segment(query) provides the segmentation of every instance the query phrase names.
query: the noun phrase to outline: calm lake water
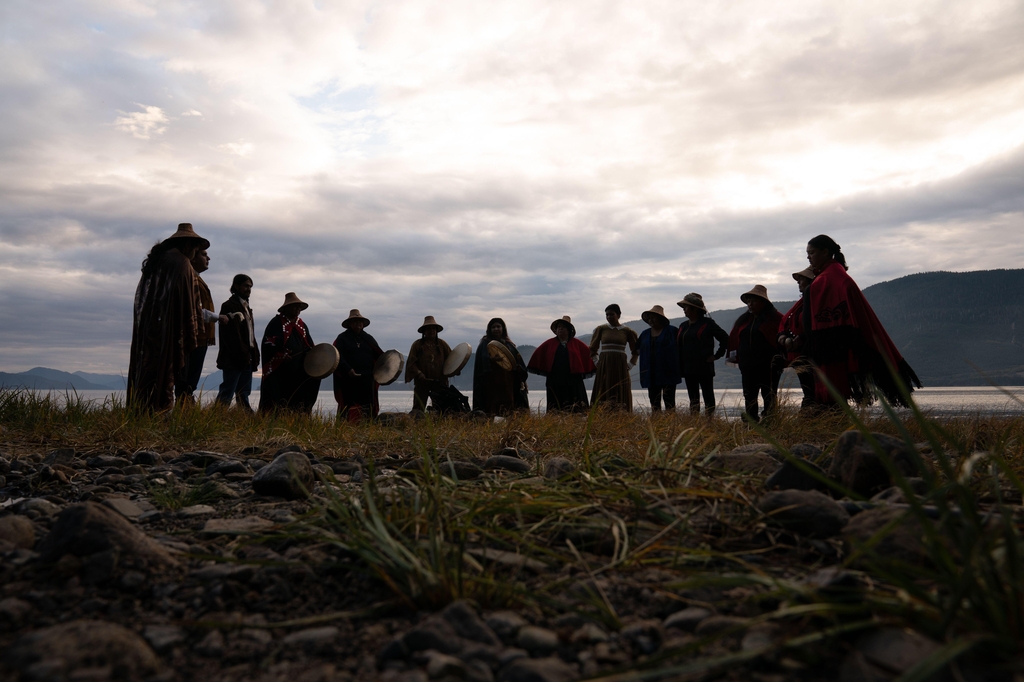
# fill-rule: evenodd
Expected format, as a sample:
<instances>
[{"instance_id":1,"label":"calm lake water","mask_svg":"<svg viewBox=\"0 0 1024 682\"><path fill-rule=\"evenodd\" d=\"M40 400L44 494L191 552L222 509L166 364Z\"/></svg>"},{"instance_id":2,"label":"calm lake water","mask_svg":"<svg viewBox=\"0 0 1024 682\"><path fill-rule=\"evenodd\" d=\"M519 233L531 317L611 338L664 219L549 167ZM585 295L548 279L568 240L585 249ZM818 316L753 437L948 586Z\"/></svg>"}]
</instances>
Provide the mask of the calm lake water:
<instances>
[{"instance_id":1,"label":"calm lake water","mask_svg":"<svg viewBox=\"0 0 1024 682\"><path fill-rule=\"evenodd\" d=\"M913 396L921 409L935 416L982 415L1015 416L1024 415L1024 387L1012 387L1004 391L990 387L935 387L916 390ZM409 391L379 391L382 412L409 412L413 404L413 393ZM739 389L725 389L716 393L719 409L728 418L736 418L742 410L742 397ZM88 400L100 402L114 398L124 400L124 391L82 391L77 394ZM323 415L333 415L336 411L336 403L332 391L321 391L316 407ZM635 390L633 394L634 410L649 411L650 405L646 390ZM531 409L542 414L545 410L545 394L543 390L530 392ZM800 398L799 390L781 389L783 403L794 407L799 406ZM676 395L677 409L686 409L689 404L685 388L681 386ZM211 402L215 397L215 393L204 393L201 397L203 404ZM249 399L254 407L258 406L259 392L255 391ZM472 400L472 391L467 391L463 393ZM63 392L52 392L56 395L63 396Z\"/></svg>"}]
</instances>

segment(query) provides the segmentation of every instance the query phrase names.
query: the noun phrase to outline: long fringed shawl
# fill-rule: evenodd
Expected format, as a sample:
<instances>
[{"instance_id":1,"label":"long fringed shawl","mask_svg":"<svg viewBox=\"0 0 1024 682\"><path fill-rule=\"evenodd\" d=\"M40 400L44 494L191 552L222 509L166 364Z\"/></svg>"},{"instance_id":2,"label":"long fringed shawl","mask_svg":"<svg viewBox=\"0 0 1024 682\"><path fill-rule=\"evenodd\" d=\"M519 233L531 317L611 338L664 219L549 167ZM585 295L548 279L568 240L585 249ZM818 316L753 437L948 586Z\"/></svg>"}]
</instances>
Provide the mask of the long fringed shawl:
<instances>
[{"instance_id":1,"label":"long fringed shawl","mask_svg":"<svg viewBox=\"0 0 1024 682\"><path fill-rule=\"evenodd\" d=\"M892 342L861 291L840 263L832 262L816 276L807 294L808 303L804 308L804 330L810 329L810 355L823 375L836 391L845 398L852 398L859 403L872 402L870 384L876 386L891 404L906 405L899 383L909 392L922 386L920 380ZM827 386L819 381L816 390L817 401L824 403L833 402Z\"/></svg>"}]
</instances>

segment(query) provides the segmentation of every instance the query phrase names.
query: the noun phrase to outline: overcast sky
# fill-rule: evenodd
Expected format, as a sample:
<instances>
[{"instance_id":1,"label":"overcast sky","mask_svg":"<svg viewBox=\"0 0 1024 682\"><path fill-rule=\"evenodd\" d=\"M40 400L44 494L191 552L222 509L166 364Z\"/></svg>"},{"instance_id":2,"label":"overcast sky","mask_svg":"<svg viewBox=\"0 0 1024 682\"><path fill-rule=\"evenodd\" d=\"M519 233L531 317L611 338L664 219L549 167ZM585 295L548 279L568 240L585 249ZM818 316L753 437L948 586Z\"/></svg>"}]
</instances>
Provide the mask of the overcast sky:
<instances>
[{"instance_id":1,"label":"overcast sky","mask_svg":"<svg viewBox=\"0 0 1024 682\"><path fill-rule=\"evenodd\" d=\"M603 306L617 301L631 320L656 303L677 314L676 301L689 291L702 292L711 309L739 307L738 295L761 282L775 299L792 299L807 239L824 231L840 242L861 287L917 272L1021 267L1024 257L1024 7L1020 1L807 3L551 0L409 2L97 0L4 0L0 5L0 338L0 371L20 371L34 366L116 373L127 370L132 298L148 248L187 221L212 242L207 280L219 305L237 271L255 279L252 301L261 330L290 290L311 304L304 317L316 342L332 341L350 308L360 308L381 346L406 351L425 315L436 315L450 344L478 340L489 317L504 316L514 341L534 344L548 337L550 321L569 313L582 333L603 321Z\"/></svg>"}]
</instances>

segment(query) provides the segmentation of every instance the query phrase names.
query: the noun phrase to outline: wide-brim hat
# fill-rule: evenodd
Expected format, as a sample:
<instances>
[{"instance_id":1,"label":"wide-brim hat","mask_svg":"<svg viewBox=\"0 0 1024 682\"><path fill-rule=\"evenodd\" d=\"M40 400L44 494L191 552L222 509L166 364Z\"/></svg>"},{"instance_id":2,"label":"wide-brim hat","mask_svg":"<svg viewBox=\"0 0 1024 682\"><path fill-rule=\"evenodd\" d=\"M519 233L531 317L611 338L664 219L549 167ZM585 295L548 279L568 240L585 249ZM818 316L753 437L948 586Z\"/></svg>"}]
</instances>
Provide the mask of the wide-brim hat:
<instances>
[{"instance_id":1,"label":"wide-brim hat","mask_svg":"<svg viewBox=\"0 0 1024 682\"><path fill-rule=\"evenodd\" d=\"M707 313L708 312L702 297L699 293L692 292L685 295L683 299L677 302L677 305L682 308L689 306Z\"/></svg>"},{"instance_id":2,"label":"wide-brim hat","mask_svg":"<svg viewBox=\"0 0 1024 682\"><path fill-rule=\"evenodd\" d=\"M348 318L342 322L342 326L347 329L349 328L351 323L356 320L362 320L364 324L364 327L370 325L370 320L362 315L358 309L351 309Z\"/></svg>"},{"instance_id":3,"label":"wide-brim hat","mask_svg":"<svg viewBox=\"0 0 1024 682\"><path fill-rule=\"evenodd\" d=\"M196 234L191 223L182 223L178 225L178 230L163 242L180 239L189 239L199 241L201 249L208 249L210 245L210 241Z\"/></svg>"},{"instance_id":4,"label":"wide-brim hat","mask_svg":"<svg viewBox=\"0 0 1024 682\"><path fill-rule=\"evenodd\" d=\"M811 267L808 267L800 271L792 273L793 279L799 281L800 278L804 278L812 281L815 277L815 273Z\"/></svg>"},{"instance_id":5,"label":"wide-brim hat","mask_svg":"<svg viewBox=\"0 0 1024 682\"><path fill-rule=\"evenodd\" d=\"M651 309L642 313L641 317L644 322L650 324L650 317L653 315L660 317L667 323L669 319L665 314L662 306L658 305L654 305Z\"/></svg>"},{"instance_id":6,"label":"wide-brim hat","mask_svg":"<svg viewBox=\"0 0 1024 682\"><path fill-rule=\"evenodd\" d=\"M564 324L568 326L570 337L575 337L576 333L576 329L572 323L570 316L566 315L561 318L555 320L551 323L550 327L553 333L557 333L557 328L559 324Z\"/></svg>"},{"instance_id":7,"label":"wide-brim hat","mask_svg":"<svg viewBox=\"0 0 1024 682\"><path fill-rule=\"evenodd\" d=\"M304 310L309 307L308 304L300 300L294 292L288 292L285 297L284 303L278 308L278 312L283 312L283 309L291 305L296 304L300 306L300 310Z\"/></svg>"},{"instance_id":8,"label":"wide-brim hat","mask_svg":"<svg viewBox=\"0 0 1024 682\"><path fill-rule=\"evenodd\" d=\"M767 289L762 285L755 285L751 290L741 295L740 298L743 303L748 303L748 300L751 296L760 298L769 303L771 302L768 296Z\"/></svg>"},{"instance_id":9,"label":"wide-brim hat","mask_svg":"<svg viewBox=\"0 0 1024 682\"><path fill-rule=\"evenodd\" d=\"M443 326L437 323L433 316L425 316L423 324L418 328L418 333L423 333L427 327L435 327L438 333L443 330ZM367 319L367 325L369 322Z\"/></svg>"}]
</instances>

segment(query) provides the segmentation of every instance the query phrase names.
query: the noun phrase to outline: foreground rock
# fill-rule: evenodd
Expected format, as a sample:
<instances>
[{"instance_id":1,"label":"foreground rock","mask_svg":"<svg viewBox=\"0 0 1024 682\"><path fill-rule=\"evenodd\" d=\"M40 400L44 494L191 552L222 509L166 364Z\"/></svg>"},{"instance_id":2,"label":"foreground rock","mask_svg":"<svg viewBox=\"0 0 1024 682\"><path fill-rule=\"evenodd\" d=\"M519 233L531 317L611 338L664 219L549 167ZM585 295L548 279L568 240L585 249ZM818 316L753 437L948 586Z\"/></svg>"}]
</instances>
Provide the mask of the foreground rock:
<instances>
[{"instance_id":1,"label":"foreground rock","mask_svg":"<svg viewBox=\"0 0 1024 682\"><path fill-rule=\"evenodd\" d=\"M86 502L65 508L58 516L49 534L39 543L38 550L44 562L56 561L68 553L80 558L106 553L113 555L114 564L120 558L131 564L156 568L173 566L177 563L163 547L135 527L118 512L93 502Z\"/></svg>"},{"instance_id":2,"label":"foreground rock","mask_svg":"<svg viewBox=\"0 0 1024 682\"><path fill-rule=\"evenodd\" d=\"M258 470L252 478L252 485L254 492L261 495L281 497L288 499L300 499L308 497L314 481L313 468L305 454L293 452L284 452L276 457L270 464Z\"/></svg>"},{"instance_id":3,"label":"foreground rock","mask_svg":"<svg viewBox=\"0 0 1024 682\"><path fill-rule=\"evenodd\" d=\"M158 672L160 668L160 661L147 643L135 633L117 624L94 620L77 620L46 628L24 635L8 650L6 662L9 667L21 673L24 679L45 680L102 680L106 679L137 680L144 679Z\"/></svg>"},{"instance_id":4,"label":"foreground rock","mask_svg":"<svg viewBox=\"0 0 1024 682\"><path fill-rule=\"evenodd\" d=\"M886 463L904 476L916 477L922 473L918 455L902 441L888 435L876 433L871 434L880 446L880 453L871 445L863 434L857 431L846 431L837 440L832 456L832 462L828 472L829 477L837 481L850 490L867 498L894 484Z\"/></svg>"},{"instance_id":5,"label":"foreground rock","mask_svg":"<svg viewBox=\"0 0 1024 682\"><path fill-rule=\"evenodd\" d=\"M758 509L767 515L772 522L801 535L819 538L828 538L836 535L850 522L850 516L842 506L831 498L817 491L809 490L785 490L766 494L758 503Z\"/></svg>"},{"instance_id":6,"label":"foreground rock","mask_svg":"<svg viewBox=\"0 0 1024 682\"><path fill-rule=\"evenodd\" d=\"M907 507L884 507L865 511L853 517L843 530L843 538L848 556L857 551L865 550L865 558L879 558L889 561L893 560L921 566L931 563L922 540L923 530L920 521L908 512ZM870 550L865 547L877 534L893 522L897 522Z\"/></svg>"}]
</instances>

